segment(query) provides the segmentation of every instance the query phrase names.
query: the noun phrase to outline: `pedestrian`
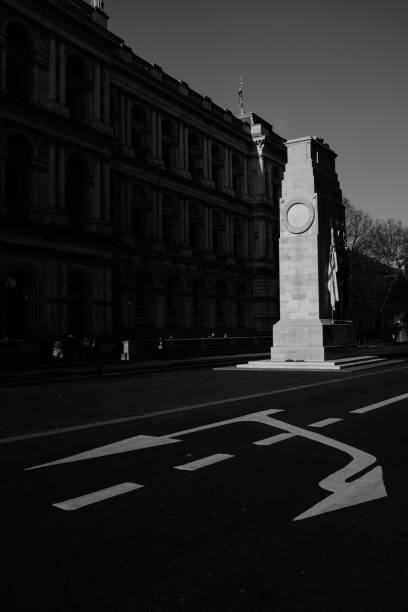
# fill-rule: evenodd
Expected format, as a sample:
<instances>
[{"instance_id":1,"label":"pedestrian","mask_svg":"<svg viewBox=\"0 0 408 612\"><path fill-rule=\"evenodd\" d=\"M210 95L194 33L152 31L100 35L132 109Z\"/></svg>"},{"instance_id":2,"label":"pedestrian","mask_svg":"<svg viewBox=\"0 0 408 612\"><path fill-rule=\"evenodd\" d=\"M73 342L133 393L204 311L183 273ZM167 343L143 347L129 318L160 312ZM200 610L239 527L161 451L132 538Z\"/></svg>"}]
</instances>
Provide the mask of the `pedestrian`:
<instances>
[{"instance_id":1,"label":"pedestrian","mask_svg":"<svg viewBox=\"0 0 408 612\"><path fill-rule=\"evenodd\" d=\"M56 361L60 361L64 359L64 353L61 340L56 340L53 345L52 352L52 358Z\"/></svg>"},{"instance_id":2,"label":"pedestrian","mask_svg":"<svg viewBox=\"0 0 408 612\"><path fill-rule=\"evenodd\" d=\"M100 381L103 377L103 371L102 352L98 341L95 337L91 343L91 350L92 360L96 368L96 373Z\"/></svg>"}]
</instances>

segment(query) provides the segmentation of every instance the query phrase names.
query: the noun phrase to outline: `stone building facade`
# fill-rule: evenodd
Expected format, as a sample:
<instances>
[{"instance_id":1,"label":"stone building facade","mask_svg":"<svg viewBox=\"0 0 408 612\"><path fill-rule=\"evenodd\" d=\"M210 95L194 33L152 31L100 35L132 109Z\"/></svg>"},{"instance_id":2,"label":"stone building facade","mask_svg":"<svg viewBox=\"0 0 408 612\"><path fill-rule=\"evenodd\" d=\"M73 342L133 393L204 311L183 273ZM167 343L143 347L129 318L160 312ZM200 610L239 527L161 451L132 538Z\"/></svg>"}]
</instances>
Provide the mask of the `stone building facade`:
<instances>
[{"instance_id":1,"label":"stone building facade","mask_svg":"<svg viewBox=\"0 0 408 612\"><path fill-rule=\"evenodd\" d=\"M160 67L140 58L107 28L108 18L101 2L78 0L4 0L0 7L0 338L6 340L49 338L72 332L114 338L171 333L189 337L209 331L245 332L268 331L278 316L278 280L279 198L286 153L283 140L268 123L252 113L236 116L162 71Z\"/></svg>"}]
</instances>

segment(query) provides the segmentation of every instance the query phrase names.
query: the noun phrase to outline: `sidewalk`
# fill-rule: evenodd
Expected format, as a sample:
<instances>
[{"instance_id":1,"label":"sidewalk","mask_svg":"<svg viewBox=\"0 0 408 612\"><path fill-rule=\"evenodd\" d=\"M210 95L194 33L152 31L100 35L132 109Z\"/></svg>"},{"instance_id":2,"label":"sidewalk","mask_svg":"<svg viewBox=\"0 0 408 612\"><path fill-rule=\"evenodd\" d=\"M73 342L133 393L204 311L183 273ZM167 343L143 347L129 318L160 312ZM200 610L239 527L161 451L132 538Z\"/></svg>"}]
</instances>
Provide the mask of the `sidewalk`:
<instances>
[{"instance_id":1,"label":"sidewalk","mask_svg":"<svg viewBox=\"0 0 408 612\"><path fill-rule=\"evenodd\" d=\"M104 378L120 376L135 375L180 369L188 369L204 367L226 366L261 359L268 359L269 352L228 355L206 356L195 358L160 359L141 361L107 361L103 363L102 374L95 364L51 364L47 366L41 366L17 372L0 372L0 387L7 387L55 382L64 382ZM391 359L408 357L408 343L395 344L387 343L360 346L360 355L377 355Z\"/></svg>"},{"instance_id":2,"label":"sidewalk","mask_svg":"<svg viewBox=\"0 0 408 612\"><path fill-rule=\"evenodd\" d=\"M0 387L11 386L18 386L28 384L39 384L49 382L63 382L119 376L134 375L179 369L187 369L203 367L212 367L226 365L232 365L250 360L267 358L268 354L263 352L231 355L206 356L197 358L159 359L140 361L103 361L102 374L95 364L61 364L53 363L48 366L40 366L16 372L0 372Z\"/></svg>"}]
</instances>

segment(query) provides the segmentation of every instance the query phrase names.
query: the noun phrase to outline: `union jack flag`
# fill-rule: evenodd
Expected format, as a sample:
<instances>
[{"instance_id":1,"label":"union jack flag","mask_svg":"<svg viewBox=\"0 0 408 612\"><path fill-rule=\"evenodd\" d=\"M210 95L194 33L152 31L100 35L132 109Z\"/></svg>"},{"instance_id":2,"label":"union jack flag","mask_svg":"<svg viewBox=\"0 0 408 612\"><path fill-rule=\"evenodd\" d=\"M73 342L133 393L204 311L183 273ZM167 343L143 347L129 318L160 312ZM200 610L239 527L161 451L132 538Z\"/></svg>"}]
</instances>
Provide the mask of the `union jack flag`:
<instances>
[{"instance_id":1,"label":"union jack flag","mask_svg":"<svg viewBox=\"0 0 408 612\"><path fill-rule=\"evenodd\" d=\"M335 305L339 300L339 296L337 278L338 267L336 250L334 236L333 227L331 227L331 239L329 256L328 275L328 288L330 295L330 302L333 311L335 309Z\"/></svg>"}]
</instances>

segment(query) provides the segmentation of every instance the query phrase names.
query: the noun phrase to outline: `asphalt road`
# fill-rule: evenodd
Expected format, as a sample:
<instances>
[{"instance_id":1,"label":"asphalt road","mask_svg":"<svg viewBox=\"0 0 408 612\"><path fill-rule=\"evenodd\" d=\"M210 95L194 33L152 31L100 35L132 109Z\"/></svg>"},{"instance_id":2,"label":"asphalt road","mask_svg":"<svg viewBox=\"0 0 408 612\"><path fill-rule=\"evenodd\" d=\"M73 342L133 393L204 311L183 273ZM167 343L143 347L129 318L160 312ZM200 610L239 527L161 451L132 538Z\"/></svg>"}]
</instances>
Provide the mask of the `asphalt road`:
<instances>
[{"instance_id":1,"label":"asphalt road","mask_svg":"<svg viewBox=\"0 0 408 612\"><path fill-rule=\"evenodd\" d=\"M408 498L407 485L408 441L408 362L383 368L343 373L260 372L195 370L109 381L49 385L0 390L1 551L4 560L2 610L36 611L61 610L111 611L264 612L408 612Z\"/></svg>"}]
</instances>

